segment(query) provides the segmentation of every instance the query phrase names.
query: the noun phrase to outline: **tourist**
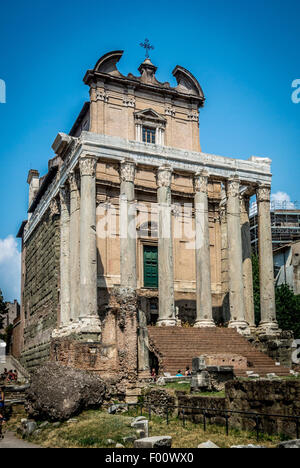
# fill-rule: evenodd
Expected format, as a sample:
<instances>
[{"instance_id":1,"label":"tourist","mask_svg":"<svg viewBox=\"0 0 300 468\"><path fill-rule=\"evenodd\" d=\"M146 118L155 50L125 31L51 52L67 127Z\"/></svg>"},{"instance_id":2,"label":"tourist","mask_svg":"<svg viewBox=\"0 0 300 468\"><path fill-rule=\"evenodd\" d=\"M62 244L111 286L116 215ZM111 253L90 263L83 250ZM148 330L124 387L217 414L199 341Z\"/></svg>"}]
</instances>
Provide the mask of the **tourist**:
<instances>
[{"instance_id":1,"label":"tourist","mask_svg":"<svg viewBox=\"0 0 300 468\"><path fill-rule=\"evenodd\" d=\"M2 425L5 421L4 416L5 396L4 391L4 387L0 387L0 439L3 438L2 431Z\"/></svg>"},{"instance_id":2,"label":"tourist","mask_svg":"<svg viewBox=\"0 0 300 468\"><path fill-rule=\"evenodd\" d=\"M18 374L17 370L14 370L14 381L17 382L18 380Z\"/></svg>"},{"instance_id":3,"label":"tourist","mask_svg":"<svg viewBox=\"0 0 300 468\"><path fill-rule=\"evenodd\" d=\"M183 373L182 375L181 370L178 370L177 375L176 373L176 377L183 377Z\"/></svg>"},{"instance_id":4,"label":"tourist","mask_svg":"<svg viewBox=\"0 0 300 468\"><path fill-rule=\"evenodd\" d=\"M152 377L155 382L157 378L157 374L155 369L153 368L151 372L151 377Z\"/></svg>"},{"instance_id":5,"label":"tourist","mask_svg":"<svg viewBox=\"0 0 300 468\"><path fill-rule=\"evenodd\" d=\"M189 366L186 367L185 376L187 377L191 376L191 372Z\"/></svg>"}]
</instances>

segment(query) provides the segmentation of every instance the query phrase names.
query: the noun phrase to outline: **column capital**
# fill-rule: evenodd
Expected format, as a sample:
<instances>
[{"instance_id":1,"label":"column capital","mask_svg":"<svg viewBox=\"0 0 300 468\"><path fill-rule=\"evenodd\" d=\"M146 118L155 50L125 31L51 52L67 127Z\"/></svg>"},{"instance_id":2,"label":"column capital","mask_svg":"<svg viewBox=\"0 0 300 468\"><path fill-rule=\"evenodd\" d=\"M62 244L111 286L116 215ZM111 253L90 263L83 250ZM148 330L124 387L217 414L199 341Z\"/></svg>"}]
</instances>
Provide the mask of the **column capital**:
<instances>
[{"instance_id":1,"label":"column capital","mask_svg":"<svg viewBox=\"0 0 300 468\"><path fill-rule=\"evenodd\" d=\"M120 164L120 176L121 182L130 182L134 183L136 171L136 163L132 160L128 159L124 159Z\"/></svg>"},{"instance_id":2,"label":"column capital","mask_svg":"<svg viewBox=\"0 0 300 468\"><path fill-rule=\"evenodd\" d=\"M57 198L53 198L50 202L49 209L50 207L50 212L51 216L53 216L58 215L60 211L59 210L59 203Z\"/></svg>"},{"instance_id":3,"label":"column capital","mask_svg":"<svg viewBox=\"0 0 300 468\"><path fill-rule=\"evenodd\" d=\"M234 175L227 179L227 196L230 197L238 197L239 195L240 181L239 177Z\"/></svg>"},{"instance_id":4,"label":"column capital","mask_svg":"<svg viewBox=\"0 0 300 468\"><path fill-rule=\"evenodd\" d=\"M162 165L164 166L160 166L157 171L157 185L159 188L164 187L169 187L171 186L172 176L173 171L172 167L167 165Z\"/></svg>"},{"instance_id":5,"label":"column capital","mask_svg":"<svg viewBox=\"0 0 300 468\"><path fill-rule=\"evenodd\" d=\"M270 202L271 189L271 185L267 184L259 184L257 188L257 201L260 202Z\"/></svg>"},{"instance_id":6,"label":"column capital","mask_svg":"<svg viewBox=\"0 0 300 468\"><path fill-rule=\"evenodd\" d=\"M66 185L64 185L59 188L60 201L61 207L69 207L70 197L70 191L68 186Z\"/></svg>"},{"instance_id":7,"label":"column capital","mask_svg":"<svg viewBox=\"0 0 300 468\"><path fill-rule=\"evenodd\" d=\"M69 173L69 175L68 180L71 192L76 191L79 189L79 178L78 173L73 170Z\"/></svg>"},{"instance_id":8,"label":"column capital","mask_svg":"<svg viewBox=\"0 0 300 468\"><path fill-rule=\"evenodd\" d=\"M96 156L87 154L81 157L79 163L80 171L80 175L83 176L90 176L95 177L96 173L97 160L98 158Z\"/></svg>"},{"instance_id":9,"label":"column capital","mask_svg":"<svg viewBox=\"0 0 300 468\"><path fill-rule=\"evenodd\" d=\"M202 170L194 174L194 188L195 192L200 192L207 193L208 181L209 175L208 171L204 170Z\"/></svg>"}]
</instances>

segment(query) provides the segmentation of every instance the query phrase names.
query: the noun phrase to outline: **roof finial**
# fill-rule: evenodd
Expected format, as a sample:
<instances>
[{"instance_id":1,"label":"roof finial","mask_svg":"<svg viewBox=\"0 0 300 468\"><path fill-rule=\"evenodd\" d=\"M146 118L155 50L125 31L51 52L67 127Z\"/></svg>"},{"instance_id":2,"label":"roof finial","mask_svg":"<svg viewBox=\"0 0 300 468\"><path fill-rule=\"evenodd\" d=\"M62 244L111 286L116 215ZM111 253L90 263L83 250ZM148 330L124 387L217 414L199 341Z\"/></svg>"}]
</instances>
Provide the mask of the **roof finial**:
<instances>
[{"instance_id":1,"label":"roof finial","mask_svg":"<svg viewBox=\"0 0 300 468\"><path fill-rule=\"evenodd\" d=\"M150 50L154 50L154 46L151 45L149 41L150 40L146 38L144 42L145 43L140 43L140 46L144 48L146 51L146 59L149 59L149 52Z\"/></svg>"}]
</instances>

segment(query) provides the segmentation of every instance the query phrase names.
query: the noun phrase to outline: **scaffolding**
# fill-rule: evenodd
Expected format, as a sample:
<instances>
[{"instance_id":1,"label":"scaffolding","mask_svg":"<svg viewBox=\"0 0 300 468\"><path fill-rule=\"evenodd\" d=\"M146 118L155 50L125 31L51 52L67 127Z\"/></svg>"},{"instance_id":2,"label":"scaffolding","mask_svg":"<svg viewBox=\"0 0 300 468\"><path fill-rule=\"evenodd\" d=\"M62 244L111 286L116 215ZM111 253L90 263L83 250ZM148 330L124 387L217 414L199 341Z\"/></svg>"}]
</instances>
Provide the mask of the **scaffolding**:
<instances>
[{"instance_id":1,"label":"scaffolding","mask_svg":"<svg viewBox=\"0 0 300 468\"><path fill-rule=\"evenodd\" d=\"M291 202L283 201L285 202L272 201L270 206L271 214L272 246L274 250L290 243L300 240L300 211L299 202ZM258 254L259 247L258 242L258 215L256 203L252 203L250 211L250 222L251 244L253 254Z\"/></svg>"}]
</instances>

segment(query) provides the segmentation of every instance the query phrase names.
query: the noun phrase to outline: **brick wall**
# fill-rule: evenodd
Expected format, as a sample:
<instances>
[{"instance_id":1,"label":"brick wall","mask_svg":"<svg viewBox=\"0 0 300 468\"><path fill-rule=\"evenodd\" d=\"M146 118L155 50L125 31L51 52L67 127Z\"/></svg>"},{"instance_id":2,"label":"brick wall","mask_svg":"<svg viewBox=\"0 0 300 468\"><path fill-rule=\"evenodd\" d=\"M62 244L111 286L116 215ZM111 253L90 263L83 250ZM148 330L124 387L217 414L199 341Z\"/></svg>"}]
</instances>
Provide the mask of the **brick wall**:
<instances>
[{"instance_id":1,"label":"brick wall","mask_svg":"<svg viewBox=\"0 0 300 468\"><path fill-rule=\"evenodd\" d=\"M59 216L51 216L49 209L43 217L37 228L26 243L26 256L24 290L23 300L25 320L24 337L24 349L22 353L22 361L29 370L49 358L50 350L50 339L52 330L56 327L57 322L58 306L59 270L60 235L59 224Z\"/></svg>"}]
</instances>

